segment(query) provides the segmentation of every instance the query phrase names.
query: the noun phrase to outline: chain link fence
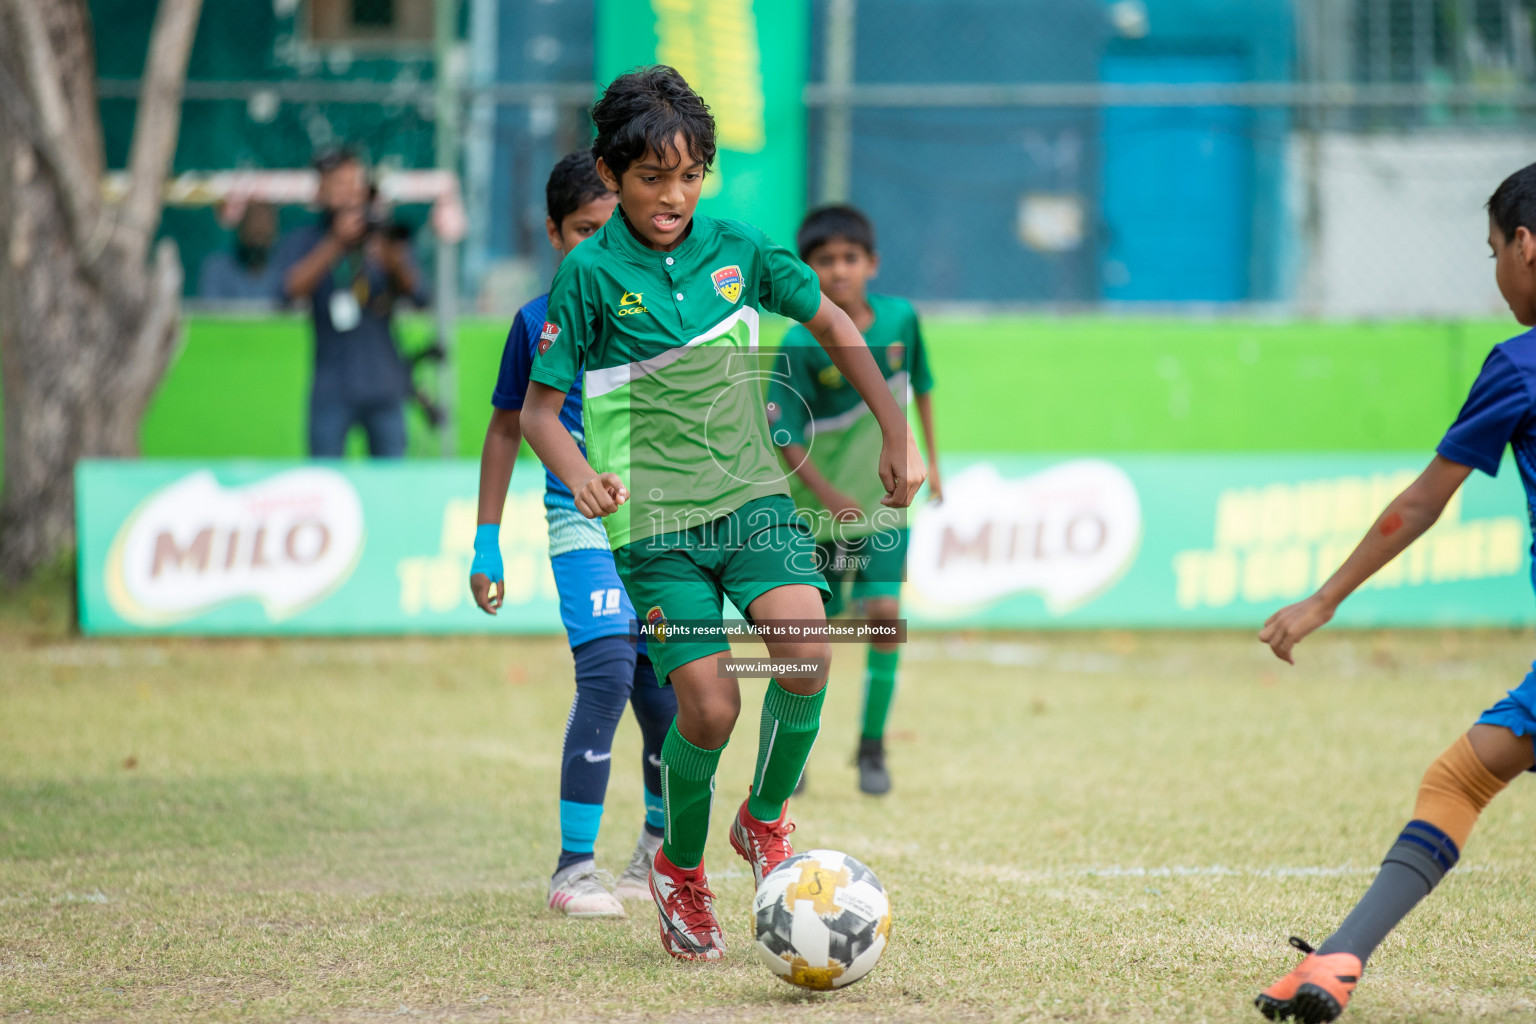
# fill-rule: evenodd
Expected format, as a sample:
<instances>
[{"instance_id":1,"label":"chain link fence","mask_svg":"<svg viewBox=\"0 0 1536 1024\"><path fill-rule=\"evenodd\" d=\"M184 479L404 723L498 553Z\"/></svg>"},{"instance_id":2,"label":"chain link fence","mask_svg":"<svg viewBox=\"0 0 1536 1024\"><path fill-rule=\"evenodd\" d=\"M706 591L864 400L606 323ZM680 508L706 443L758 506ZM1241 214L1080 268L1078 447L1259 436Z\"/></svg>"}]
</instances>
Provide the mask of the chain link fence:
<instances>
[{"instance_id":1,"label":"chain link fence","mask_svg":"<svg viewBox=\"0 0 1536 1024\"><path fill-rule=\"evenodd\" d=\"M1507 174L1536 159L1536 51L1531 0L1307 0L1298 7L1298 81L1326 101L1298 106L1288 168L1296 189L1295 221L1301 271L1293 297L1299 309L1335 315L1382 316L1501 314L1504 310L1487 263L1485 201Z\"/></svg>"},{"instance_id":2,"label":"chain link fence","mask_svg":"<svg viewBox=\"0 0 1536 1024\"><path fill-rule=\"evenodd\" d=\"M339 145L353 145L378 170L433 168L436 158L435 55L431 0L229 0L206 6L189 65L175 173L206 174L210 172L307 169L316 154ZM109 167L125 165L153 6L120 1L93 3L104 136ZM274 208L271 230L265 210L258 210L243 238L235 225L222 218L215 197L201 193L193 203L168 206L162 230L177 239L187 268L189 298L198 299L201 271L210 259L227 255L259 263L263 246L314 215L302 205L284 204ZM405 206L396 215L414 230L426 220L426 206ZM433 245L417 246L429 273L435 262Z\"/></svg>"},{"instance_id":3,"label":"chain link fence","mask_svg":"<svg viewBox=\"0 0 1536 1024\"><path fill-rule=\"evenodd\" d=\"M1257 305L1303 315L1380 317L1481 315L1502 309L1485 262L1483 201L1505 174L1536 159L1536 0L1260 0L1222 5L1132 0L813 0L806 204L845 197L868 210L880 231L883 288L931 303L1013 307L1247 310ZM455 278L469 309L501 314L545 287L553 262L543 231L543 178L555 159L588 139L596 10L593 0L462 0L448 22L434 0L230 0L206 9L188 80L177 171L305 167L317 149L349 141L380 169L451 165L462 174L470 228ZM139 3L95 2L108 162L124 163L149 19ZM212 208L168 210L165 230L180 240L194 287L199 260L238 244ZM287 207L278 218L284 230L310 214ZM425 207L398 211L418 226Z\"/></svg>"},{"instance_id":4,"label":"chain link fence","mask_svg":"<svg viewBox=\"0 0 1536 1024\"><path fill-rule=\"evenodd\" d=\"M846 87L828 78L810 88L814 197L848 196L871 211L885 236L883 284L933 302L1095 308L1245 309L1256 304L1300 314L1339 317L1468 316L1503 311L1486 264L1484 201L1503 176L1536 159L1531 2L1527 0L1306 0L1219 5L1123 2L1089 5L824 1L813 68L855 67ZM841 62L825 42L842 34L854 41ZM845 168L845 181L829 180L828 166Z\"/></svg>"}]
</instances>

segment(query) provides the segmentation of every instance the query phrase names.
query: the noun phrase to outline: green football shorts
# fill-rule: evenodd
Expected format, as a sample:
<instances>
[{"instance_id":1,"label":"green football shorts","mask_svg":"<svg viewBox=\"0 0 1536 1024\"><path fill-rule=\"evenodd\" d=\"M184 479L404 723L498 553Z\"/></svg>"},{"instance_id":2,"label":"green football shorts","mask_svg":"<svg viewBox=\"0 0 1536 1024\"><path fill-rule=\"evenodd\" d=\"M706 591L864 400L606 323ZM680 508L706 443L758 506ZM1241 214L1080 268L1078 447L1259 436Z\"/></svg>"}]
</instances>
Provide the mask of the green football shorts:
<instances>
[{"instance_id":1,"label":"green football shorts","mask_svg":"<svg viewBox=\"0 0 1536 1024\"><path fill-rule=\"evenodd\" d=\"M852 601L857 602L872 598L899 597L904 576L909 536L909 529L901 527L846 541L830 541L817 544L817 559L829 584L831 596L825 608L829 618L841 614L846 608L848 592L851 583Z\"/></svg>"},{"instance_id":2,"label":"green football shorts","mask_svg":"<svg viewBox=\"0 0 1536 1024\"><path fill-rule=\"evenodd\" d=\"M784 585L805 584L819 588L825 601L831 594L817 565L814 541L787 495L771 495L752 500L733 512L705 524L636 541L614 550L615 564L641 624L657 630L657 636L647 636L647 653L660 680L668 683L670 671L702 657L731 650L722 633L696 640L677 635L681 626L693 633L723 624L723 597L727 596L743 614L761 594ZM668 624L673 626L672 635L665 635Z\"/></svg>"}]
</instances>

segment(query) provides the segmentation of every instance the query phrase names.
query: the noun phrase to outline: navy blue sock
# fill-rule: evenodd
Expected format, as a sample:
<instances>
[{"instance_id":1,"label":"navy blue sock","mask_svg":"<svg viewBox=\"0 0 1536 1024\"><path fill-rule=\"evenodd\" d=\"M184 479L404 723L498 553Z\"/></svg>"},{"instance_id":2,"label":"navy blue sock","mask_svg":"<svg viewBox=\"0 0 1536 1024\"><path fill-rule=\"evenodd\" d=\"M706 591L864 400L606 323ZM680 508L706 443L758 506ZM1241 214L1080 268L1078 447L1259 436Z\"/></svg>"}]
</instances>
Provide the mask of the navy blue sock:
<instances>
[{"instance_id":1,"label":"navy blue sock","mask_svg":"<svg viewBox=\"0 0 1536 1024\"><path fill-rule=\"evenodd\" d=\"M629 698L635 675L636 649L627 636L601 637L574 648L576 689L564 737L560 793L561 849L557 871L592 857L601 821L611 764L611 750L614 733Z\"/></svg>"},{"instance_id":2,"label":"navy blue sock","mask_svg":"<svg viewBox=\"0 0 1536 1024\"><path fill-rule=\"evenodd\" d=\"M643 774L646 814L645 831L656 838L664 835L665 818L661 790L661 747L676 715L677 701L673 687L660 685L651 661L643 654L637 658L630 701L643 738Z\"/></svg>"}]
</instances>

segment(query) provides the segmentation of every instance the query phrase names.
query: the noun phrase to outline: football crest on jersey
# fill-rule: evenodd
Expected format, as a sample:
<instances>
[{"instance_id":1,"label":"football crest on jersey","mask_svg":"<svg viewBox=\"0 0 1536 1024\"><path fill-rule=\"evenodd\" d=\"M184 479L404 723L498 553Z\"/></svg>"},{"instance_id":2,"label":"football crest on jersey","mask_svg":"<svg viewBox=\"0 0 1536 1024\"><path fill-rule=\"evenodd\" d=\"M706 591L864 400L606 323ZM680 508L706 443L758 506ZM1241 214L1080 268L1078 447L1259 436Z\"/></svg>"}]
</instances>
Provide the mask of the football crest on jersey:
<instances>
[{"instance_id":1,"label":"football crest on jersey","mask_svg":"<svg viewBox=\"0 0 1536 1024\"><path fill-rule=\"evenodd\" d=\"M736 265L730 265L718 269L711 274L712 283L717 294L732 304L738 301L741 295L744 281L740 268Z\"/></svg>"},{"instance_id":2,"label":"football crest on jersey","mask_svg":"<svg viewBox=\"0 0 1536 1024\"><path fill-rule=\"evenodd\" d=\"M561 329L553 322L545 321L542 326L538 348L539 355L545 354L558 337Z\"/></svg>"},{"instance_id":3,"label":"football crest on jersey","mask_svg":"<svg viewBox=\"0 0 1536 1024\"><path fill-rule=\"evenodd\" d=\"M666 641L666 619L662 609L658 604L650 608L646 614L646 620L650 635L646 638L660 644Z\"/></svg>"},{"instance_id":4,"label":"football crest on jersey","mask_svg":"<svg viewBox=\"0 0 1536 1024\"><path fill-rule=\"evenodd\" d=\"M891 371L899 371L903 366L907 347L899 341L888 346L886 353L886 358L888 366Z\"/></svg>"},{"instance_id":5,"label":"football crest on jersey","mask_svg":"<svg viewBox=\"0 0 1536 1024\"><path fill-rule=\"evenodd\" d=\"M829 365L821 370L818 374L818 382L825 387L836 388L843 386L844 378L835 365Z\"/></svg>"}]
</instances>

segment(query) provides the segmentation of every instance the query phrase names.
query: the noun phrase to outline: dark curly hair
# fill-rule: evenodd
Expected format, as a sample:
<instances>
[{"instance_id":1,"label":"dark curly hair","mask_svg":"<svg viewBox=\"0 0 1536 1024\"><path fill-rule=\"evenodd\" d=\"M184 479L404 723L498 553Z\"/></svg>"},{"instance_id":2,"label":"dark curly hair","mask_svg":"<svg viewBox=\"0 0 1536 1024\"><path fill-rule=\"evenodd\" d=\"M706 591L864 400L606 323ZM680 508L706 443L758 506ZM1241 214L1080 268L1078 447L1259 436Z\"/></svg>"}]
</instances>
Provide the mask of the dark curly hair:
<instances>
[{"instance_id":1,"label":"dark curly hair","mask_svg":"<svg viewBox=\"0 0 1536 1024\"><path fill-rule=\"evenodd\" d=\"M672 152L677 134L682 133L689 157L711 168L716 155L716 125L707 105L674 68L658 64L627 72L612 81L590 113L597 134L592 150L618 178L648 151L663 156Z\"/></svg>"},{"instance_id":2,"label":"dark curly hair","mask_svg":"<svg viewBox=\"0 0 1536 1024\"><path fill-rule=\"evenodd\" d=\"M1487 208L1493 221L1497 224L1507 243L1513 240L1518 228L1523 227L1536 234L1536 164L1531 164L1510 175L1498 187L1488 201Z\"/></svg>"},{"instance_id":3,"label":"dark curly hair","mask_svg":"<svg viewBox=\"0 0 1536 1024\"><path fill-rule=\"evenodd\" d=\"M835 239L840 239L860 246L872 257L875 253L875 234L873 226L865 214L851 205L833 205L820 208L808 214L802 223L797 235L797 247L801 260L809 260L815 250Z\"/></svg>"},{"instance_id":4,"label":"dark curly hair","mask_svg":"<svg viewBox=\"0 0 1536 1024\"><path fill-rule=\"evenodd\" d=\"M553 168L546 184L546 207L548 216L559 231L565 218L590 201L611 194L596 172L595 159L590 150L578 150L566 155Z\"/></svg>"}]
</instances>

